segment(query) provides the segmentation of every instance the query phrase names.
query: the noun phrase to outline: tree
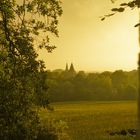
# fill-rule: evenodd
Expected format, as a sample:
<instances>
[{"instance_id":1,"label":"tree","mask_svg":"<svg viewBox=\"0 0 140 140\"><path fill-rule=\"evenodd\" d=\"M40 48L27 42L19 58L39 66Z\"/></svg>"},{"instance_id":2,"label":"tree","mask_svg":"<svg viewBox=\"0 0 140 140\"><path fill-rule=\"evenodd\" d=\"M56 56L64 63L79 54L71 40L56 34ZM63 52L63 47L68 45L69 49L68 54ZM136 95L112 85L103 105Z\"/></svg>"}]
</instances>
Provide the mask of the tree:
<instances>
[{"instance_id":1,"label":"tree","mask_svg":"<svg viewBox=\"0 0 140 140\"><path fill-rule=\"evenodd\" d=\"M125 87L125 88L124 92L125 90L124 94L125 98L129 100L133 100L131 99L135 100L137 96L137 92L136 87L135 87L131 85L127 85L127 87Z\"/></svg>"},{"instance_id":2,"label":"tree","mask_svg":"<svg viewBox=\"0 0 140 140\"><path fill-rule=\"evenodd\" d=\"M37 91L44 91L43 85L42 85L43 81L39 80L40 79L45 67L42 61L37 60L38 55L36 49L41 48L39 49L46 48L50 53L56 47L50 43L50 36L53 35L58 36L58 31L57 27L58 23L58 17L62 15L61 2L58 0L2 0L0 2L0 125L0 139L6 140L8 139L12 139L16 140L20 139L29 140L37 138L37 130L36 130L39 120L36 110L33 108L36 100L35 97L36 94L41 94ZM38 83L41 81L42 83ZM41 86L37 85L41 84Z\"/></svg>"}]
</instances>

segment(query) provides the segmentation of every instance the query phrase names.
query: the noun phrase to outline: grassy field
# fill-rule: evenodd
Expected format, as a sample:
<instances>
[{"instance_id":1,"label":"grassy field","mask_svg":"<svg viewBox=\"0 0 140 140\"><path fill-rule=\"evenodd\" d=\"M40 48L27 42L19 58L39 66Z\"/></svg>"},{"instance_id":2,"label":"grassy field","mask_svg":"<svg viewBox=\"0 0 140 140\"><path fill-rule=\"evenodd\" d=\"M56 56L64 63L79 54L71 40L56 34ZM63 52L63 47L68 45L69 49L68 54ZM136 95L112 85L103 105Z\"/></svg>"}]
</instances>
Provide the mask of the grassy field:
<instances>
[{"instance_id":1,"label":"grassy field","mask_svg":"<svg viewBox=\"0 0 140 140\"><path fill-rule=\"evenodd\" d=\"M136 113L137 111L136 102L133 102L127 101L125 102L72 102L58 103L52 104L54 108L54 112L49 112L45 109L41 109L40 115L43 120L48 119L48 117L64 121L67 123L68 127L68 133L70 136L72 140L131 140L135 138L128 135L125 136L121 135L115 135L111 136L108 132L124 130L132 128L136 128L136 120L137 116Z\"/></svg>"}]
</instances>

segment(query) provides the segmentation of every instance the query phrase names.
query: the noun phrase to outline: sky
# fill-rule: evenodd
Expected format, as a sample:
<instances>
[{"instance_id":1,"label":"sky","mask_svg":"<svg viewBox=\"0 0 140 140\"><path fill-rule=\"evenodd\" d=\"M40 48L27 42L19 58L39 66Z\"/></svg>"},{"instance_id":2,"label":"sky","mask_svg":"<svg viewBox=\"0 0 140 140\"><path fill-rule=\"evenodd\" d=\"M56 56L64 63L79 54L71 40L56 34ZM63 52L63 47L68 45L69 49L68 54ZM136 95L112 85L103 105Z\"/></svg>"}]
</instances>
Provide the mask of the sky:
<instances>
[{"instance_id":1,"label":"sky","mask_svg":"<svg viewBox=\"0 0 140 140\"><path fill-rule=\"evenodd\" d=\"M119 3L123 2L123 0L119 0L113 5L110 0L62 0L63 15L60 17L58 29L59 31L59 38L57 38L52 42L58 47L51 53L47 53L47 51L43 50L38 53L40 54L39 58L45 60L46 68L51 70L58 69L65 69L66 63L71 64L71 61L74 65L76 70L78 71L82 70L87 71L114 71L119 69L128 70L126 71L132 70L137 68L138 46L138 28L134 28L134 25L138 23L138 11L134 10L128 10L123 13L119 13L103 21L100 20L100 16L110 13L111 8L119 6Z\"/></svg>"}]
</instances>

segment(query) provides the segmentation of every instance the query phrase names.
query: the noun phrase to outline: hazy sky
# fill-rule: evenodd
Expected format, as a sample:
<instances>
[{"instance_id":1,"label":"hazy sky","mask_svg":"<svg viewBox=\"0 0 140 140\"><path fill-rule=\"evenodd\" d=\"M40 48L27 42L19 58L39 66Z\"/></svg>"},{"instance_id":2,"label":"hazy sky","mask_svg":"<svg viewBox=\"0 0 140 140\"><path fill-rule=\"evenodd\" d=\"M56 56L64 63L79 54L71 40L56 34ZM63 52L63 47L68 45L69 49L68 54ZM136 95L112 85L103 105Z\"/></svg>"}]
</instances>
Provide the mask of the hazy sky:
<instances>
[{"instance_id":1,"label":"hazy sky","mask_svg":"<svg viewBox=\"0 0 140 140\"><path fill-rule=\"evenodd\" d=\"M117 4L112 4L110 0L63 0L63 14L60 20L59 33L60 37L56 39L55 44L57 45L57 49L56 49L50 54L43 50L40 54L40 58L44 60L46 64L47 69L51 69L51 70L60 68L64 69L67 62L69 65L72 61L75 66L75 70L96 71L103 71L108 70L112 71L117 69L130 70L137 68L138 40L138 33L137 28L134 28L134 26L138 21L138 11L127 10L127 12L119 14L109 18L104 21L100 21L100 16L110 13L110 9L117 6L123 0L118 0Z\"/></svg>"}]
</instances>

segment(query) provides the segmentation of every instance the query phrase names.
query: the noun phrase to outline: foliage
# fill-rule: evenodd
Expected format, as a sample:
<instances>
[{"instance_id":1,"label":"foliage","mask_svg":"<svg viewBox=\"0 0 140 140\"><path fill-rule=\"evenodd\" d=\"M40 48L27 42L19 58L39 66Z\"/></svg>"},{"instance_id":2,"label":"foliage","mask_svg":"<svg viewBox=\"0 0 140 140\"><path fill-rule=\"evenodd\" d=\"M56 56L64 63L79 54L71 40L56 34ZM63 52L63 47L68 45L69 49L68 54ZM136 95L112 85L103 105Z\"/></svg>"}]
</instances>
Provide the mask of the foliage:
<instances>
[{"instance_id":1,"label":"foliage","mask_svg":"<svg viewBox=\"0 0 140 140\"><path fill-rule=\"evenodd\" d=\"M123 70L118 70L114 72L90 73L86 73L82 71L79 72L73 76L70 77L69 73L65 71L56 73L57 72L46 72L47 77L46 81L46 85L48 85L48 95L51 101L55 102L56 101L71 101L92 100L96 101L113 100L135 100L137 99L138 81L137 76L137 72L136 70L128 72L122 71Z\"/></svg>"},{"instance_id":2,"label":"foliage","mask_svg":"<svg viewBox=\"0 0 140 140\"><path fill-rule=\"evenodd\" d=\"M69 136L67 134L66 129L67 131L67 126L65 122L60 120L61 121L57 121L52 119L51 120L47 119L48 120L43 120L39 127L39 131L38 135L37 140L48 140L46 139L53 140L70 140Z\"/></svg>"},{"instance_id":3,"label":"foliage","mask_svg":"<svg viewBox=\"0 0 140 140\"><path fill-rule=\"evenodd\" d=\"M58 25L58 18L62 13L61 4L59 0L0 0L0 139L7 140L17 139L29 140L33 139L37 136L37 132L36 128L39 123L39 119L35 107L36 100L36 96L44 95L46 88L44 86L43 79L40 78L44 70L44 66L43 62L38 60L37 57L38 56L37 51L38 48L46 48L50 52L56 47L50 44L50 35L55 34L53 35L58 36L57 23ZM44 100L41 104L45 105Z\"/></svg>"},{"instance_id":4,"label":"foliage","mask_svg":"<svg viewBox=\"0 0 140 140\"><path fill-rule=\"evenodd\" d=\"M105 20L106 17L109 17L114 15L119 12L123 12L127 9L125 8L130 8L132 10L136 8L140 8L140 0L133 0L131 1L130 1L126 3L121 3L119 7L120 8L113 8L111 9L112 13L110 14L108 14L102 17L101 19L102 21ZM136 27L140 25L140 23L139 23L134 26ZM111 1L114 2L113 0Z\"/></svg>"},{"instance_id":5,"label":"foliage","mask_svg":"<svg viewBox=\"0 0 140 140\"><path fill-rule=\"evenodd\" d=\"M37 81L34 83L36 83L35 98L35 103L40 106L47 107L48 107L49 102L47 93L48 87L45 82L47 77L46 76L45 72L43 71L41 72L37 75Z\"/></svg>"}]
</instances>

